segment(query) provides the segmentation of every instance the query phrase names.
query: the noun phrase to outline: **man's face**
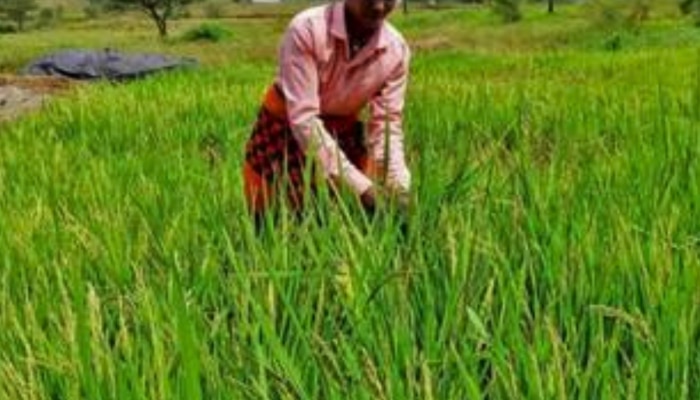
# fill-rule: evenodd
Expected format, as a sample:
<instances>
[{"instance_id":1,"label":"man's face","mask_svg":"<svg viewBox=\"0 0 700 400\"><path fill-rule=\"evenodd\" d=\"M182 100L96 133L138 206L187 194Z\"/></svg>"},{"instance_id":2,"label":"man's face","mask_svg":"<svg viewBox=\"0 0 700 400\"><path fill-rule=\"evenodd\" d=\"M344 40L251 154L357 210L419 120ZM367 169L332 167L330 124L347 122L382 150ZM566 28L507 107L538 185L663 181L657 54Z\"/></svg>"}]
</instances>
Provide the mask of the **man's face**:
<instances>
[{"instance_id":1,"label":"man's face","mask_svg":"<svg viewBox=\"0 0 700 400\"><path fill-rule=\"evenodd\" d=\"M360 25L359 28L364 31L375 31L380 28L383 22L396 5L396 0L346 0L348 6L348 10L353 14L353 20Z\"/></svg>"}]
</instances>

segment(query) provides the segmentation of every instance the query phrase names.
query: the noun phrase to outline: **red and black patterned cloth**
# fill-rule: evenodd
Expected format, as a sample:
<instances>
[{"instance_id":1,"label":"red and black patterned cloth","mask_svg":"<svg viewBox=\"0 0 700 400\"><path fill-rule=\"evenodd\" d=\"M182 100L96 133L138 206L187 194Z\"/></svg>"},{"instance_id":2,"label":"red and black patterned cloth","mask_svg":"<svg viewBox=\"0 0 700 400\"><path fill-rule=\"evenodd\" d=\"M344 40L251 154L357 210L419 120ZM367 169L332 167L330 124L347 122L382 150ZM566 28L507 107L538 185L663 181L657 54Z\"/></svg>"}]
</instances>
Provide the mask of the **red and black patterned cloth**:
<instances>
[{"instance_id":1,"label":"red and black patterned cloth","mask_svg":"<svg viewBox=\"0 0 700 400\"><path fill-rule=\"evenodd\" d=\"M286 172L286 177L293 186L301 187L306 158L299 144L293 135L287 118L276 115L263 106L258 113L258 117L250 138L246 146L246 161L256 173L269 183L277 182L283 177L282 172ZM363 123L354 117L343 117L321 116L325 129L335 138L339 147L351 162L359 168L363 168L367 156L367 152L364 142L364 134Z\"/></svg>"}]
</instances>

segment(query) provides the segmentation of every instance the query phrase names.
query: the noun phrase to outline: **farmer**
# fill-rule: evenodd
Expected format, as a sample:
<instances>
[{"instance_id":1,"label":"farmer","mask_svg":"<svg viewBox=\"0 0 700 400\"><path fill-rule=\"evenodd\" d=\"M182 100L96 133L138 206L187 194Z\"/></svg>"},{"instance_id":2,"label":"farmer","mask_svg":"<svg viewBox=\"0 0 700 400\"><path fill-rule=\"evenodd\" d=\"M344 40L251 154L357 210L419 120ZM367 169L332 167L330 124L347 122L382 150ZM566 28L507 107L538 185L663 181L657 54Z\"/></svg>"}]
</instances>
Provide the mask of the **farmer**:
<instances>
[{"instance_id":1,"label":"farmer","mask_svg":"<svg viewBox=\"0 0 700 400\"><path fill-rule=\"evenodd\" d=\"M333 190L343 186L353 191L367 211L373 211L381 193L397 200L400 205L406 206L411 178L404 157L402 116L409 64L409 48L400 34L385 20L394 7L396 0L345 0L308 9L295 16L288 27L281 44L277 77L265 94L251 137L247 143L244 170L244 189L249 209L256 216L263 215L270 207L279 193L283 193L292 209L300 210L304 196L305 180L309 159L313 177L320 174ZM359 114L368 105L366 133ZM315 187L318 179L314 178L307 187Z\"/></svg>"}]
</instances>

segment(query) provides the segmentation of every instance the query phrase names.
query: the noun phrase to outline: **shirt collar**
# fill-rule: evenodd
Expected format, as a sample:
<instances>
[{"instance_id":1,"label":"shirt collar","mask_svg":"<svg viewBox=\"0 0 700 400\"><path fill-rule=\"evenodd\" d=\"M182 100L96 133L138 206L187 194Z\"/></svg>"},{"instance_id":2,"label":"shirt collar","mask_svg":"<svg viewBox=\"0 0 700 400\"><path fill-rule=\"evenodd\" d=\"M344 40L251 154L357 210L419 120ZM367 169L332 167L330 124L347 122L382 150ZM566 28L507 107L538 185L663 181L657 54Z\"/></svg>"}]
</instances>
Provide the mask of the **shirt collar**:
<instances>
[{"instance_id":1,"label":"shirt collar","mask_svg":"<svg viewBox=\"0 0 700 400\"><path fill-rule=\"evenodd\" d=\"M344 1L337 1L331 5L330 16L330 33L337 38L347 43L348 41L348 36L345 21L345 5ZM369 40L368 45L372 45L377 49L382 49L388 47L389 42L389 38L387 26L387 22L384 22L378 33L374 35L374 37Z\"/></svg>"}]
</instances>

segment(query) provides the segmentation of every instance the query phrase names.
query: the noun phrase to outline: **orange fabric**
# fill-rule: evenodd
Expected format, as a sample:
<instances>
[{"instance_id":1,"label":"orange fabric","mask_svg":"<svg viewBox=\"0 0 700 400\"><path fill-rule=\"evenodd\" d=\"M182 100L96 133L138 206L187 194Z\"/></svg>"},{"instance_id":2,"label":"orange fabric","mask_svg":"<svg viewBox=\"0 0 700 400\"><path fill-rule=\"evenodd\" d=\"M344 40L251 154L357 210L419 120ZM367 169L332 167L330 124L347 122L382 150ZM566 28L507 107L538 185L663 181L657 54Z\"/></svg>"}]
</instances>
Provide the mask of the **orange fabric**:
<instances>
[{"instance_id":1,"label":"orange fabric","mask_svg":"<svg viewBox=\"0 0 700 400\"><path fill-rule=\"evenodd\" d=\"M249 162L245 161L243 168L244 191L249 211L255 214L263 213L272 206L277 197L277 193L282 183L273 183L269 182L256 172ZM276 85L271 85L266 91L263 98L263 107L268 111L280 119L287 120L287 113L285 101ZM360 170L371 179L383 177L382 168L367 156L365 156L357 163ZM295 191L287 187L287 200L289 205L294 209L298 209L301 205L303 201ZM351 120L357 120L353 117L347 117Z\"/></svg>"},{"instance_id":2,"label":"orange fabric","mask_svg":"<svg viewBox=\"0 0 700 400\"><path fill-rule=\"evenodd\" d=\"M283 119L287 119L287 113L285 101L283 97L279 91L279 88L275 85L270 85L266 91L263 100L263 106L274 115L279 118Z\"/></svg>"},{"instance_id":3,"label":"orange fabric","mask_svg":"<svg viewBox=\"0 0 700 400\"><path fill-rule=\"evenodd\" d=\"M246 162L243 167L244 191L249 211L254 214L259 214L263 213L271 207L277 196L274 184L269 183L253 170L251 166ZM381 176L381 167L376 164L373 160L367 157L362 162L360 167L363 172L373 180ZM293 209L297 209L302 203L302 199L296 198L291 190L287 196L288 203Z\"/></svg>"},{"instance_id":4,"label":"orange fabric","mask_svg":"<svg viewBox=\"0 0 700 400\"><path fill-rule=\"evenodd\" d=\"M253 213L263 213L270 205L271 200L275 198L275 191L273 185L269 184L262 176L258 174L248 162L245 162L243 167L244 191L249 211ZM275 85L270 85L264 94L263 99L263 106L273 114L280 118L285 118L286 112L286 106L283 98L279 93Z\"/></svg>"},{"instance_id":5,"label":"orange fabric","mask_svg":"<svg viewBox=\"0 0 700 400\"><path fill-rule=\"evenodd\" d=\"M269 206L268 201L274 197L273 187L267 183L261 176L254 171L250 165L246 162L243 167L244 191L249 211L255 214L263 212Z\"/></svg>"}]
</instances>

